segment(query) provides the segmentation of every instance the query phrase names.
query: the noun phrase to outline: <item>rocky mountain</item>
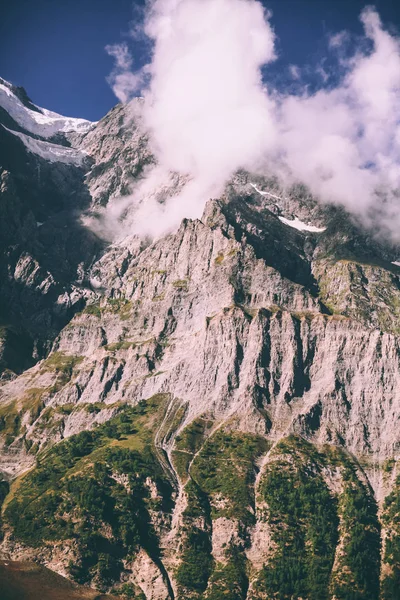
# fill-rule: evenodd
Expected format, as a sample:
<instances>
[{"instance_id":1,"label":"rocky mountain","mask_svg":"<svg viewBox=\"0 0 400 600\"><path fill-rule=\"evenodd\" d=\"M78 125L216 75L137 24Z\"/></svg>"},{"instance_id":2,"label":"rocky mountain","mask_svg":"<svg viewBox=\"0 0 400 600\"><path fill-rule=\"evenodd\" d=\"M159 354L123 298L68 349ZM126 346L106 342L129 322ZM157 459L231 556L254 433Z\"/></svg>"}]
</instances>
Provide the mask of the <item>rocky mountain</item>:
<instances>
[{"instance_id":1,"label":"rocky mountain","mask_svg":"<svg viewBox=\"0 0 400 600\"><path fill-rule=\"evenodd\" d=\"M140 117L141 100L116 107L97 124L63 117L32 105L25 91L0 80L0 320L0 452L2 519L1 555L5 560L35 561L79 583L126 598L219 600L298 599L397 600L400 580L400 283L399 248L376 238L342 208L321 204L300 184L285 190L270 176L238 171L219 199L209 199L200 220L183 220L178 230L152 242L133 236L107 243L84 224L116 198L126 195L154 161Z\"/></svg>"}]
</instances>

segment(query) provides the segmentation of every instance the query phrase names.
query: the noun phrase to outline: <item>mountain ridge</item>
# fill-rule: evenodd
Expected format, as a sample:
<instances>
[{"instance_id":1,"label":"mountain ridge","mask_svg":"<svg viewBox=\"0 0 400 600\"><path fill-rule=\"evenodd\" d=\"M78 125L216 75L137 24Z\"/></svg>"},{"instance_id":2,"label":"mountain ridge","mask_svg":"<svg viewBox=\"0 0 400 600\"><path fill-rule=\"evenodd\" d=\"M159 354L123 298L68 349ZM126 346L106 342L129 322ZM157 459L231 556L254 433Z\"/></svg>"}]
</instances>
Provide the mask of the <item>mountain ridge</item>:
<instances>
[{"instance_id":1,"label":"mountain ridge","mask_svg":"<svg viewBox=\"0 0 400 600\"><path fill-rule=\"evenodd\" d=\"M400 451L399 350L400 271L398 247L375 238L342 208L321 204L300 184L284 191L275 178L240 171L233 177L220 198L208 200L200 220L184 219L177 230L153 241L133 236L108 244L82 223L82 214L96 220L96 213L130 191L154 162L140 119L140 100L130 105L119 105L86 131L60 132L59 148L87 154L81 164L51 161L1 126L1 271L2 326L0 330L0 467L8 492L4 499L2 556L15 560L36 560L59 573L104 591L162 600L185 597L198 599L325 598L395 599L400 575L399 484L398 460Z\"/></svg>"}]
</instances>

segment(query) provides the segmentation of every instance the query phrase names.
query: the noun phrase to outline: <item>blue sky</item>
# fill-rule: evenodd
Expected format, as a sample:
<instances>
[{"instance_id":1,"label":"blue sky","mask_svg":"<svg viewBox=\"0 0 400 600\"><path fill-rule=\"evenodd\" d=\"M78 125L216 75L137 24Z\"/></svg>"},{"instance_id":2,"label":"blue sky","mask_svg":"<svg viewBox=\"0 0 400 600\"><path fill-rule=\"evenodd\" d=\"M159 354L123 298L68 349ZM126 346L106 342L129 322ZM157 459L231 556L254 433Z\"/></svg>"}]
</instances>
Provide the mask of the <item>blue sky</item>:
<instances>
[{"instance_id":1,"label":"blue sky","mask_svg":"<svg viewBox=\"0 0 400 600\"><path fill-rule=\"evenodd\" d=\"M117 102L105 79L112 69L113 59L103 50L106 45L128 40L127 32L135 13L134 7L143 3L130 0L14 0L3 10L0 25L0 76L18 85L23 85L35 103L66 115L98 120ZM283 87L287 84L288 65L295 64L299 66L310 65L310 81L312 85L312 69L325 57L328 35L346 29L356 34L361 34L362 29L358 19L359 12L368 2L357 0L271 0L264 3L273 13L271 22L278 36L277 47L279 58L269 70L267 76ZM376 0L373 4L379 12L385 26L400 29L400 3L393 0ZM133 48L136 65L141 66L146 59L146 49L137 43Z\"/></svg>"}]
</instances>

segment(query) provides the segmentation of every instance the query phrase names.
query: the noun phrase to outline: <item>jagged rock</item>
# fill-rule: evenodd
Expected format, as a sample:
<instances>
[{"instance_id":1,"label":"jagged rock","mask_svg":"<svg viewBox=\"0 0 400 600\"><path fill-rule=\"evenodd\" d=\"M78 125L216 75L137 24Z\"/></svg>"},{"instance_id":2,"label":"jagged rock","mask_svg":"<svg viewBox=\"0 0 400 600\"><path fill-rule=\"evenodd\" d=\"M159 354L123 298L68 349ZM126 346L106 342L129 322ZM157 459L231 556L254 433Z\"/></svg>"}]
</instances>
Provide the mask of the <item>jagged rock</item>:
<instances>
[{"instance_id":1,"label":"jagged rock","mask_svg":"<svg viewBox=\"0 0 400 600\"><path fill-rule=\"evenodd\" d=\"M322 591L292 592L292 597L335 598L357 588L361 598L378 598L380 546L383 587L391 585L400 569L392 555L399 542L396 508L400 491L397 475L400 449L399 288L398 249L375 238L341 208L322 205L299 185L285 191L273 177L240 172L233 177L221 198L208 200L200 220L184 219L177 231L151 242L132 236L108 245L82 224L81 215L91 215L130 190L154 162L140 116L141 100L114 108L100 123L73 131L60 130L50 144L59 145L60 161L46 160L22 134L47 145L50 138L28 130L0 112L0 142L7 151L0 152L0 370L0 471L14 486L6 500L3 553L14 559L37 559L63 575L73 575L69 561L86 571L86 581L108 590L124 582L149 599L226 597L259 600L280 592L267 570L287 569L277 532L286 532L293 552L293 524L297 518L306 556L310 545L307 526L317 540L321 526L330 540L324 558ZM79 498L97 498L103 490L121 522L117 525L106 513L83 516ZM38 514L51 496L54 503L35 525L41 544L39 551L18 524L36 505ZM359 547L373 538L367 575L352 560L346 544L357 534ZM77 530L88 519L102 541L92 565ZM164 199L186 181L173 173L170 189L153 191ZM61 159L67 148L87 158L76 164ZM101 487L74 495L72 489L87 482ZM54 482L45 470L48 463L60 475ZM22 105L33 111L29 100L18 91ZM365 575L372 591L369 597L362 586ZM304 492L293 500L290 493L304 486ZM49 489L37 488L47 476ZM358 498L351 514L352 493ZM322 519L316 528L312 515ZM271 489L281 501L276 506Z\"/></svg>"}]
</instances>

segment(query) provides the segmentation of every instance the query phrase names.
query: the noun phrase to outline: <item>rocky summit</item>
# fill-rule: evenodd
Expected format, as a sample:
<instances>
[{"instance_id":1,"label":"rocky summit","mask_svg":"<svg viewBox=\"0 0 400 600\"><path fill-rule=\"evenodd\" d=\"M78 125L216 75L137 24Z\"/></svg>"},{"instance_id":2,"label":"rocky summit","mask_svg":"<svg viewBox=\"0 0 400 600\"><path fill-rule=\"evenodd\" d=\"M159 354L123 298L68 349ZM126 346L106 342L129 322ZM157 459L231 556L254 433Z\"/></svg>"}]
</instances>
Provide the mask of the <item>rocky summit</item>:
<instances>
[{"instance_id":1,"label":"rocky summit","mask_svg":"<svg viewBox=\"0 0 400 600\"><path fill-rule=\"evenodd\" d=\"M153 241L132 235L108 242L99 234L103 212L116 198L127 196L155 162L140 116L141 99L117 106L98 123L63 117L35 106L24 91L0 79L0 480L2 578L7 565L38 563L30 576L50 568L54 587L71 585L71 597L95 597L91 590L80 596L78 583L118 597L146 600L256 600L277 598L291 600L399 600L400 576L400 247L374 236L341 207L321 203L300 183L285 190L273 176L240 171L229 181L222 197L209 199L200 220L183 220L177 230Z\"/></svg>"}]
</instances>

